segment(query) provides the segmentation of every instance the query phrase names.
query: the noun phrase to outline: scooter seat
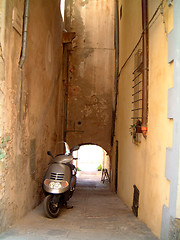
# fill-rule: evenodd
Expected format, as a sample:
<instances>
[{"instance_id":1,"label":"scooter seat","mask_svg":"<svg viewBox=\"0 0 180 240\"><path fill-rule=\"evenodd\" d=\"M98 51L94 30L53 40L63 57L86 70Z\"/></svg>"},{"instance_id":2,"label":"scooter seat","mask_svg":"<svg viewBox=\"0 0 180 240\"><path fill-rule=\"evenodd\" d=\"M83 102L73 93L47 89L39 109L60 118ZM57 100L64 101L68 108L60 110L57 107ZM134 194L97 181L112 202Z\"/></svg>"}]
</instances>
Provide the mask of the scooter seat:
<instances>
[{"instance_id":1,"label":"scooter seat","mask_svg":"<svg viewBox=\"0 0 180 240\"><path fill-rule=\"evenodd\" d=\"M58 155L54 158L54 162L57 163L70 163L73 159L73 157L68 155Z\"/></svg>"}]
</instances>

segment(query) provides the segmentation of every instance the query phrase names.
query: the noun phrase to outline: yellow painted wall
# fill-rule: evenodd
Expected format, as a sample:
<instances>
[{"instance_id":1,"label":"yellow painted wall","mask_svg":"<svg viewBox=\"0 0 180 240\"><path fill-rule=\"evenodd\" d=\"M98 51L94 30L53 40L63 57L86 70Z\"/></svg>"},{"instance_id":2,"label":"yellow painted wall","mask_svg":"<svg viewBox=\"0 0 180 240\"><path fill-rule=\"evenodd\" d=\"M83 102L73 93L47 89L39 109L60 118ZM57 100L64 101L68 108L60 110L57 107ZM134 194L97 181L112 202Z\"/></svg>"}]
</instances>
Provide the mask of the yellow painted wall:
<instances>
[{"instance_id":1,"label":"yellow painted wall","mask_svg":"<svg viewBox=\"0 0 180 240\"><path fill-rule=\"evenodd\" d=\"M170 9L166 3L163 10L163 17L159 11L152 24L149 30L149 68L148 111L148 127L147 140L141 136L141 141L138 145L133 143L132 137L129 133L129 126L133 123L131 119L132 115L132 96L133 92L132 85L134 66L134 54L130 59L121 72L118 89L119 89L117 110L117 115L113 152L112 163L113 183L114 185L115 165L115 140L119 140L118 169L118 195L131 209L133 202L133 184L137 186L140 192L139 214L139 218L143 221L150 227L154 234L160 238L162 209L163 204L168 205L170 184L165 177L166 148L172 146L172 132L173 122L167 118L168 88L173 85L173 65L169 65L167 57L168 51L167 33L172 29L172 6ZM137 0L129 1L119 0L119 10L122 4L122 17L119 26L119 53L120 69L128 57L138 41L142 32L141 1ZM149 20L151 18L160 2L161 1L148 1Z\"/></svg>"}]
</instances>

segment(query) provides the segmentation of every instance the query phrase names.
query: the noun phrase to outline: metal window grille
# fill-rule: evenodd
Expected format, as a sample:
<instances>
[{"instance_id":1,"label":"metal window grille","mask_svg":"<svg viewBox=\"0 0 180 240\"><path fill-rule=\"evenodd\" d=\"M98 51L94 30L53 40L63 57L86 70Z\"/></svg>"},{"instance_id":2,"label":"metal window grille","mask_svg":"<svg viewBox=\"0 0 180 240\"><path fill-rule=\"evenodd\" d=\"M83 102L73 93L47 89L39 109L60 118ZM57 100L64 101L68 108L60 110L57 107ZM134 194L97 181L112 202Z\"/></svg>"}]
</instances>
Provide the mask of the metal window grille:
<instances>
[{"instance_id":1,"label":"metal window grille","mask_svg":"<svg viewBox=\"0 0 180 240\"><path fill-rule=\"evenodd\" d=\"M142 119L142 90L143 92L142 83L143 79L142 78L142 70L143 66L142 57L142 51L143 50L139 49L134 56L134 69L132 83L133 81L132 87L133 91L132 98L133 96L132 106L133 104L132 113L133 113L132 116L133 122L135 125L138 120L141 121Z\"/></svg>"}]
</instances>

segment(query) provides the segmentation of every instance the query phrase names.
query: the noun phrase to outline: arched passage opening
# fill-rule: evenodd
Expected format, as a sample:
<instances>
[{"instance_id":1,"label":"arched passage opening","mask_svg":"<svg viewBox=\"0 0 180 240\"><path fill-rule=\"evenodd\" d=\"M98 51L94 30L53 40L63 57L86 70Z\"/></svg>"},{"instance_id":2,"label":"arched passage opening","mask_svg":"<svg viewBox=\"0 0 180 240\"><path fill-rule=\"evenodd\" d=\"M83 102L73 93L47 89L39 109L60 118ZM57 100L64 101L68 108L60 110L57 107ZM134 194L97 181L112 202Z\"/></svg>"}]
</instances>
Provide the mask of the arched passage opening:
<instances>
[{"instance_id":1,"label":"arched passage opening","mask_svg":"<svg viewBox=\"0 0 180 240\"><path fill-rule=\"evenodd\" d=\"M82 144L79 149L79 150L74 152L74 157L78 159L74 161L74 163L79 171L88 171L86 172L95 171L100 171L103 169L107 169L109 172L110 164L110 159L108 153L101 147L97 145L93 144Z\"/></svg>"}]
</instances>

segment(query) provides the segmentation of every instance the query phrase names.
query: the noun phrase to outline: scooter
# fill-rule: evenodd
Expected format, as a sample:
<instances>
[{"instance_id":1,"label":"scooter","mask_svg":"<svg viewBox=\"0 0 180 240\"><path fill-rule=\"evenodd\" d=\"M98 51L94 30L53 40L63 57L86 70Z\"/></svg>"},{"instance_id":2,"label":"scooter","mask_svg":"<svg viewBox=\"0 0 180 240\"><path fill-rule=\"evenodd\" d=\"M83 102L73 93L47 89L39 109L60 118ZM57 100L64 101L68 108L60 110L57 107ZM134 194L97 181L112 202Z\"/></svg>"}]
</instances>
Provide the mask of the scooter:
<instances>
[{"instance_id":1,"label":"scooter","mask_svg":"<svg viewBox=\"0 0 180 240\"><path fill-rule=\"evenodd\" d=\"M50 151L47 152L48 155L52 157L52 162L49 167L44 177L42 186L45 194L45 198L43 204L45 215L50 218L55 218L59 216L61 208L64 204L67 208L71 208L73 207L68 207L67 202L72 196L74 192L76 184L76 174L77 170L76 167L71 163L74 159L72 153L80 148L78 147L80 146L75 146L70 150L68 145L65 141L64 143L65 149L65 153L61 154L59 154L54 157Z\"/></svg>"}]
</instances>

